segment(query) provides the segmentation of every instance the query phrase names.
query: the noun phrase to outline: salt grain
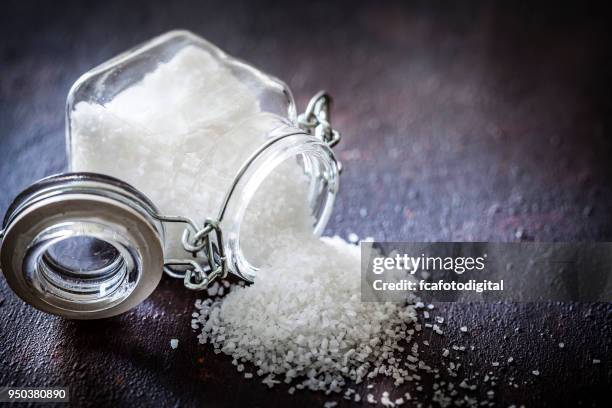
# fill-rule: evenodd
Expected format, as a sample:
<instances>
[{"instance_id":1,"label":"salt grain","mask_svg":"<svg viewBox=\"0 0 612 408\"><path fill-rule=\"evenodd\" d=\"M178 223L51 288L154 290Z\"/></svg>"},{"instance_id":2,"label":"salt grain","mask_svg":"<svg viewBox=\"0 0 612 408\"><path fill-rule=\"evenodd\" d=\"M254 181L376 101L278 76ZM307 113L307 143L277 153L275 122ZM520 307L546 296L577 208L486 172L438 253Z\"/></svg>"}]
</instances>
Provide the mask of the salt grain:
<instances>
[{"instance_id":1,"label":"salt grain","mask_svg":"<svg viewBox=\"0 0 612 408\"><path fill-rule=\"evenodd\" d=\"M396 405L389 399L389 395L388 392L384 391L380 399L380 403L385 407L390 408L392 408Z\"/></svg>"}]
</instances>

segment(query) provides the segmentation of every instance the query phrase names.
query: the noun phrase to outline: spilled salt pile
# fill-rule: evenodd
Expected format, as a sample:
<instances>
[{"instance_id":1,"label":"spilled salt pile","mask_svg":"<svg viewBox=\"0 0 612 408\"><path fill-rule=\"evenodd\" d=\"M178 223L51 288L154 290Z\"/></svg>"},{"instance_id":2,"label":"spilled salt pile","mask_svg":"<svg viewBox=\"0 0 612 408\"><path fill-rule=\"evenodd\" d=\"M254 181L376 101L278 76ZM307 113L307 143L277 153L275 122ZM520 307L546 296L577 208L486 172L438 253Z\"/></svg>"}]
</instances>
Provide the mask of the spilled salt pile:
<instances>
[{"instance_id":1,"label":"spilled salt pile","mask_svg":"<svg viewBox=\"0 0 612 408\"><path fill-rule=\"evenodd\" d=\"M264 383L272 384L276 381L290 382L301 376L297 387L318 390L340 391L347 378L359 382L384 364L403 349L399 342L410 339L408 328L417 320L413 307L400 307L390 303L366 303L360 301L360 267L359 248L338 238L326 238L319 240L313 238L308 242L294 242L295 247L281 247L274 253L274 264L262 268L255 283L247 287L236 286L224 299L199 301L196 305L200 316L193 321L194 327L201 327L200 342L211 342L216 350L232 356L239 363L248 362L254 364L258 375L264 376ZM390 366L388 370L399 370L394 376L400 384L407 370Z\"/></svg>"}]
</instances>

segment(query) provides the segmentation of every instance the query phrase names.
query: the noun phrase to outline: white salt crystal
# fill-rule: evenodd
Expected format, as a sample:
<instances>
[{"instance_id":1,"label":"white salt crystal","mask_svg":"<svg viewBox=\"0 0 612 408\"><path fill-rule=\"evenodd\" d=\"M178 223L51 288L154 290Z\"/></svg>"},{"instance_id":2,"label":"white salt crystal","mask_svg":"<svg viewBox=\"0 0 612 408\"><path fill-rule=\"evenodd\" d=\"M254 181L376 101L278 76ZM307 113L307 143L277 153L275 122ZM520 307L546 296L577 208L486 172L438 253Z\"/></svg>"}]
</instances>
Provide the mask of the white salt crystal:
<instances>
[{"instance_id":1,"label":"white salt crystal","mask_svg":"<svg viewBox=\"0 0 612 408\"><path fill-rule=\"evenodd\" d=\"M212 297L217 295L219 290L219 286L218 282L213 282L207 289L207 294Z\"/></svg>"},{"instance_id":2,"label":"white salt crystal","mask_svg":"<svg viewBox=\"0 0 612 408\"><path fill-rule=\"evenodd\" d=\"M384 391L380 399L380 403L385 407L389 408L393 408L395 406L394 402L389 399L389 395L388 392Z\"/></svg>"}]
</instances>

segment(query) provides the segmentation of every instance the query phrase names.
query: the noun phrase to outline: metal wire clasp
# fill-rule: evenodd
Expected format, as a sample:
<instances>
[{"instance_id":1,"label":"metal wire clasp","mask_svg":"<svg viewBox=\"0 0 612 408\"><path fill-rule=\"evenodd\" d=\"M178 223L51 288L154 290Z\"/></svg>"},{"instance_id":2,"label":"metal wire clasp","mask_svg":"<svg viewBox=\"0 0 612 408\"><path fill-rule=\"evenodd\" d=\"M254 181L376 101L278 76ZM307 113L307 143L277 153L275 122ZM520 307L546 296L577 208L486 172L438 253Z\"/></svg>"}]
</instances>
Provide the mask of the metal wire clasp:
<instances>
[{"instance_id":1,"label":"metal wire clasp","mask_svg":"<svg viewBox=\"0 0 612 408\"><path fill-rule=\"evenodd\" d=\"M340 142L341 138L340 132L331 127L330 108L332 101L331 96L325 91L320 91L312 97L309 102L304 113L300 114L297 118L298 125L309 133L322 140L332 148Z\"/></svg>"},{"instance_id":2,"label":"metal wire clasp","mask_svg":"<svg viewBox=\"0 0 612 408\"><path fill-rule=\"evenodd\" d=\"M194 222L188 218L169 216L157 216L160 221L171 223L183 223L187 224L181 239L182 245L185 250L193 255L194 259L164 259L164 272L171 277L183 279L185 288L195 290L203 290L213 281L218 278L225 278L228 272L226 259L223 244L223 237L218 221L208 218L200 229ZM195 260L201 251L207 261L203 265Z\"/></svg>"}]
</instances>

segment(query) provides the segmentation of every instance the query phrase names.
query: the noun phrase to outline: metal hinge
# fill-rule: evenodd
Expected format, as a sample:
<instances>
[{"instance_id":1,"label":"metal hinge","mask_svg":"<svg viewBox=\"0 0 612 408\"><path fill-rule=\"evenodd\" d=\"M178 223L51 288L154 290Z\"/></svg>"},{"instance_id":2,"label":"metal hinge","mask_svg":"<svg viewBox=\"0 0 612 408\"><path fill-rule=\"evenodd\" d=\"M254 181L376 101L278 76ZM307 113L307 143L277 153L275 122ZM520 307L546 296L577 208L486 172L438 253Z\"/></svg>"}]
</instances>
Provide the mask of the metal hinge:
<instances>
[{"instance_id":1,"label":"metal hinge","mask_svg":"<svg viewBox=\"0 0 612 408\"><path fill-rule=\"evenodd\" d=\"M304 113L300 114L297 119L298 125L304 130L325 142L331 149L341 141L341 134L331 126L330 110L332 99L330 95L325 91L320 91L312 97L309 102Z\"/></svg>"},{"instance_id":2,"label":"metal hinge","mask_svg":"<svg viewBox=\"0 0 612 408\"><path fill-rule=\"evenodd\" d=\"M222 233L218 221L210 219L206 220L200 229L193 221L183 217L157 216L160 221L171 223L183 223L187 224L181 239L184 250L191 253L195 259L164 259L164 272L172 278L183 279L185 287L192 290L203 290L212 282L219 278L226 278L228 271L224 249ZM195 260L200 253L206 259L206 263L200 263Z\"/></svg>"}]
</instances>

